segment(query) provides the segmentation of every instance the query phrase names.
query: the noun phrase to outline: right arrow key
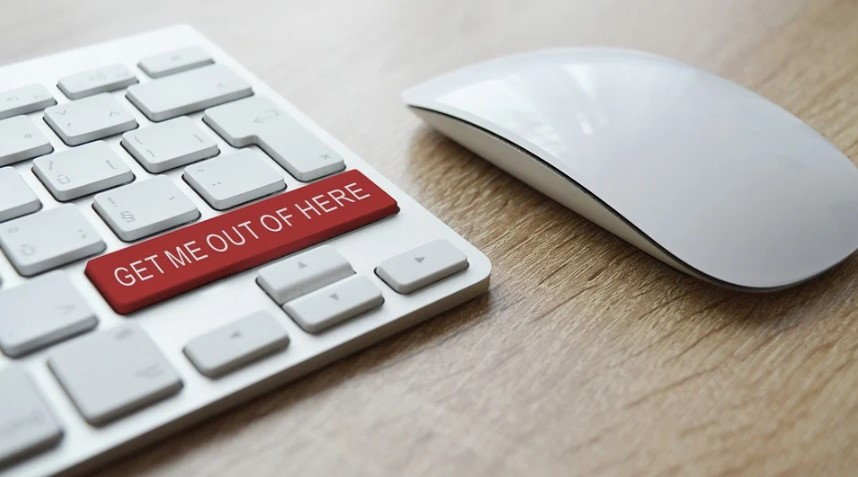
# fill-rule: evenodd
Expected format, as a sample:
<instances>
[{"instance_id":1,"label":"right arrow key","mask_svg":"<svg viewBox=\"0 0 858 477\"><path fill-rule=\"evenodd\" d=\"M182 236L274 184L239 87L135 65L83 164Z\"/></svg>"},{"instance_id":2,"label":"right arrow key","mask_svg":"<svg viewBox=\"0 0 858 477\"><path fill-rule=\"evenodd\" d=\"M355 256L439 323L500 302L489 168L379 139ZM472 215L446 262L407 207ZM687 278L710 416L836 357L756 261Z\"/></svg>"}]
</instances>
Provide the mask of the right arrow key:
<instances>
[{"instance_id":1,"label":"right arrow key","mask_svg":"<svg viewBox=\"0 0 858 477\"><path fill-rule=\"evenodd\" d=\"M377 275L395 291L404 294L413 292L468 268L469 264L465 255L448 241L442 239L438 239L386 260L381 263L376 270Z\"/></svg>"}]
</instances>

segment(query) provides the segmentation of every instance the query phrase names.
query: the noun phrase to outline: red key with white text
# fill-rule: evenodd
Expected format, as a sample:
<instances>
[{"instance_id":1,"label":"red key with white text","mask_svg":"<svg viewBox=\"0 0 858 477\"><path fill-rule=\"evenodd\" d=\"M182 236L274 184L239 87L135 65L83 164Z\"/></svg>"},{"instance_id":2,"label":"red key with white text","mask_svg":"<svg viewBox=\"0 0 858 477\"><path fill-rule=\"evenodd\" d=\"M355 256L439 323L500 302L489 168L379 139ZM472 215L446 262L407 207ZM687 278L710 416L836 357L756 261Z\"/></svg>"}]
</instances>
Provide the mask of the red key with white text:
<instances>
[{"instance_id":1,"label":"red key with white text","mask_svg":"<svg viewBox=\"0 0 858 477\"><path fill-rule=\"evenodd\" d=\"M91 260L86 265L85 273L116 312L126 314L175 296L213 281L263 264L397 213L399 209L395 200L357 170L351 170L289 192L284 193Z\"/></svg>"}]
</instances>

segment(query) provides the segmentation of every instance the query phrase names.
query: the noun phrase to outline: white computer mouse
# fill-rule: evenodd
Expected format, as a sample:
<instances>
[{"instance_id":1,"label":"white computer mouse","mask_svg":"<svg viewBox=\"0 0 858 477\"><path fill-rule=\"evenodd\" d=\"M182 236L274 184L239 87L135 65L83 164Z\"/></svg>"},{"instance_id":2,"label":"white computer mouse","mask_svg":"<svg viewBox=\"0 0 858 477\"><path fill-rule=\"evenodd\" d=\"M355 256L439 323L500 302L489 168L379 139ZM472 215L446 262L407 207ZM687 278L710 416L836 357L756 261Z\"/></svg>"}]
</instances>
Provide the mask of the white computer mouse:
<instances>
[{"instance_id":1,"label":"white computer mouse","mask_svg":"<svg viewBox=\"0 0 858 477\"><path fill-rule=\"evenodd\" d=\"M428 124L536 189L671 266L716 284L745 290L764 291L780 289L808 280L841 262L858 248L858 169L829 141L796 117L761 96L710 73L671 59L634 51L599 48L580 48L537 52L501 58L460 69L415 86L403 94L404 101Z\"/></svg>"}]
</instances>

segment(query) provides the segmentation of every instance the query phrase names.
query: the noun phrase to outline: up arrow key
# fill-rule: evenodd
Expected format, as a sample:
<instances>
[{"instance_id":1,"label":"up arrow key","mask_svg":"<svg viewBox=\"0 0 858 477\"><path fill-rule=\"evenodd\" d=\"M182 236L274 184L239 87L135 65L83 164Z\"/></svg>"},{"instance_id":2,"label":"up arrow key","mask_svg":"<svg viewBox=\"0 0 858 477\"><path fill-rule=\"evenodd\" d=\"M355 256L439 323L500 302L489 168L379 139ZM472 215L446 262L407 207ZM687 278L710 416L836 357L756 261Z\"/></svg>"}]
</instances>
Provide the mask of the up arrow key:
<instances>
[{"instance_id":1,"label":"up arrow key","mask_svg":"<svg viewBox=\"0 0 858 477\"><path fill-rule=\"evenodd\" d=\"M337 293L332 293L334 294L329 295L331 299L338 301L339 299L339 297Z\"/></svg>"}]
</instances>

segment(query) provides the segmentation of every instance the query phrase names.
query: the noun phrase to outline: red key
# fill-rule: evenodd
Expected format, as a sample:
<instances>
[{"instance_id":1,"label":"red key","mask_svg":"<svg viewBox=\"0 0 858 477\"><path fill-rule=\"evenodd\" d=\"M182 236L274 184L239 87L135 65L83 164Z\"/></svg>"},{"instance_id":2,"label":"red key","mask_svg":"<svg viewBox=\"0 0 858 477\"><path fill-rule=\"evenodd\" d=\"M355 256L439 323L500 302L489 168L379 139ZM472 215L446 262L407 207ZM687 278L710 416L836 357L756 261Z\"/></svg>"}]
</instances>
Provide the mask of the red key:
<instances>
[{"instance_id":1,"label":"red key","mask_svg":"<svg viewBox=\"0 0 858 477\"><path fill-rule=\"evenodd\" d=\"M357 170L351 170L306 186L148 240L91 260L86 265L85 273L116 312L126 314L164 300L213 281L265 263L397 213L399 209L395 200Z\"/></svg>"}]
</instances>

